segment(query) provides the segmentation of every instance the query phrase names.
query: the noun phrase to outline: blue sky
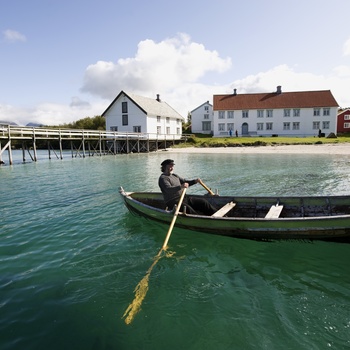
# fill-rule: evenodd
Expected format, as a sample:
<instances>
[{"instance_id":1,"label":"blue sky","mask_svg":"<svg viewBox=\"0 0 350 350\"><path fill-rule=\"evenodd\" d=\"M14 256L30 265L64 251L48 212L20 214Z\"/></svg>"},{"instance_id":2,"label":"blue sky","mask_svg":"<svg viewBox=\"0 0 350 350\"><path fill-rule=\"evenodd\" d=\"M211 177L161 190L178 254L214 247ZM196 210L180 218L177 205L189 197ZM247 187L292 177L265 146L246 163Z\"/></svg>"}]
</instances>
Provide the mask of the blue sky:
<instances>
[{"instance_id":1,"label":"blue sky","mask_svg":"<svg viewBox=\"0 0 350 350\"><path fill-rule=\"evenodd\" d=\"M14 0L8 1L0 0L0 120L12 121L22 125L32 122L55 125L71 122L89 116L100 115L121 90L153 98L157 94L183 116L207 100L212 101L213 94L231 93L235 87L238 93L267 92L275 91L277 85L282 85L282 91L331 90L340 107L350 107L350 28L347 22L350 5L350 0L321 1L317 0L218 0L214 1L196 0L179 1L157 0L113 0Z\"/></svg>"}]
</instances>

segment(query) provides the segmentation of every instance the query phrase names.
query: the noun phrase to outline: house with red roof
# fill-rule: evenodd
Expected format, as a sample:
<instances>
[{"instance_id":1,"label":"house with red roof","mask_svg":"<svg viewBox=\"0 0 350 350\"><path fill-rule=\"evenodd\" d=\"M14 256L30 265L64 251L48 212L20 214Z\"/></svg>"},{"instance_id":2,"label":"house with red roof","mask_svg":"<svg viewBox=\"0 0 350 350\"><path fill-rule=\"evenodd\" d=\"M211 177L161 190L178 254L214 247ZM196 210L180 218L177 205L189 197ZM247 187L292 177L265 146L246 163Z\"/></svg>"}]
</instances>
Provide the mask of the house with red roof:
<instances>
[{"instance_id":1,"label":"house with red roof","mask_svg":"<svg viewBox=\"0 0 350 350\"><path fill-rule=\"evenodd\" d=\"M331 133L337 133L337 118L338 104L330 90L289 92L282 92L281 86L277 86L277 91L269 93L259 93L239 94L235 88L233 94L219 95L213 95L213 133L214 137L223 137L237 134L241 136L297 136L301 137L310 136L327 135Z\"/></svg>"},{"instance_id":2,"label":"house with red roof","mask_svg":"<svg viewBox=\"0 0 350 350\"><path fill-rule=\"evenodd\" d=\"M350 109L340 110L337 116L337 133L350 133Z\"/></svg>"}]
</instances>

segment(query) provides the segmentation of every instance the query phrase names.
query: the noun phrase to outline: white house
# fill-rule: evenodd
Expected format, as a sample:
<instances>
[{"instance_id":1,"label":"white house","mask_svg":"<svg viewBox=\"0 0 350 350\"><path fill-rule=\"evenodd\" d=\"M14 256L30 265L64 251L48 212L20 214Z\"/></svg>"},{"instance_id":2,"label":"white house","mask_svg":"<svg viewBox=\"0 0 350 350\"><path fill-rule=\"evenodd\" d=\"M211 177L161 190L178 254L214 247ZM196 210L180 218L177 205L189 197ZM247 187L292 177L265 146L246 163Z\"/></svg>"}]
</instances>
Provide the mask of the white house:
<instances>
[{"instance_id":1,"label":"white house","mask_svg":"<svg viewBox=\"0 0 350 350\"><path fill-rule=\"evenodd\" d=\"M231 129L234 136L237 130L238 135L247 136L251 135L264 136L271 136L275 135L286 136L316 136L321 132L327 135L332 132L336 134L337 130L337 117L338 105L330 90L291 92L282 92L281 86L278 86L276 92L266 93L238 94L236 90L231 94L213 96L213 128L215 137L226 136L230 134Z\"/></svg>"},{"instance_id":2,"label":"white house","mask_svg":"<svg viewBox=\"0 0 350 350\"><path fill-rule=\"evenodd\" d=\"M211 134L213 130L213 106L207 101L190 112L191 116L191 129L192 133L196 133Z\"/></svg>"},{"instance_id":3,"label":"white house","mask_svg":"<svg viewBox=\"0 0 350 350\"><path fill-rule=\"evenodd\" d=\"M182 134L182 123L185 119L165 102L160 99L159 95L154 99L144 97L121 91L108 107L102 114L106 120L106 130L129 133L139 133L148 134L149 139L163 139L167 138L180 139Z\"/></svg>"}]
</instances>

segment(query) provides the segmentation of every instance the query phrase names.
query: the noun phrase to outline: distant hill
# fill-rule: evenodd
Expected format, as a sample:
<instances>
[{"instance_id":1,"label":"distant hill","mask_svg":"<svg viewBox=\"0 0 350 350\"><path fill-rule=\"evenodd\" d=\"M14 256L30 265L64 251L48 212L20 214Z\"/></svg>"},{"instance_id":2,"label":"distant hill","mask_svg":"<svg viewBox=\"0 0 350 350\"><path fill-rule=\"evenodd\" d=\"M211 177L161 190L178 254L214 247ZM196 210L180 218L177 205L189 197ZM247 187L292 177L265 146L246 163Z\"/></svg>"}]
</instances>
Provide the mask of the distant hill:
<instances>
[{"instance_id":1,"label":"distant hill","mask_svg":"<svg viewBox=\"0 0 350 350\"><path fill-rule=\"evenodd\" d=\"M0 124L5 125L19 125L13 122L8 121L0 120Z\"/></svg>"},{"instance_id":2,"label":"distant hill","mask_svg":"<svg viewBox=\"0 0 350 350\"><path fill-rule=\"evenodd\" d=\"M29 123L25 126L30 127L41 127L45 126L45 125L37 123Z\"/></svg>"}]
</instances>

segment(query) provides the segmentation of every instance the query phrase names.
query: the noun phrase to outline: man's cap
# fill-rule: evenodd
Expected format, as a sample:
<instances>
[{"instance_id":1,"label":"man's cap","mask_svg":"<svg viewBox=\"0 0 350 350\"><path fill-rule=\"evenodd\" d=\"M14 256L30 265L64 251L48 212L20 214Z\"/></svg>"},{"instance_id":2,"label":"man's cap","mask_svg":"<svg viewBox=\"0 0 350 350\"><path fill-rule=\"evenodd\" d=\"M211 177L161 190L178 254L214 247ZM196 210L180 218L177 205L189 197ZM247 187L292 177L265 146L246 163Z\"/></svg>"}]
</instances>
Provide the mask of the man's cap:
<instances>
[{"instance_id":1,"label":"man's cap","mask_svg":"<svg viewBox=\"0 0 350 350\"><path fill-rule=\"evenodd\" d=\"M170 159L168 159L164 160L161 164L163 166L165 166L171 164L175 165L174 160Z\"/></svg>"}]
</instances>

